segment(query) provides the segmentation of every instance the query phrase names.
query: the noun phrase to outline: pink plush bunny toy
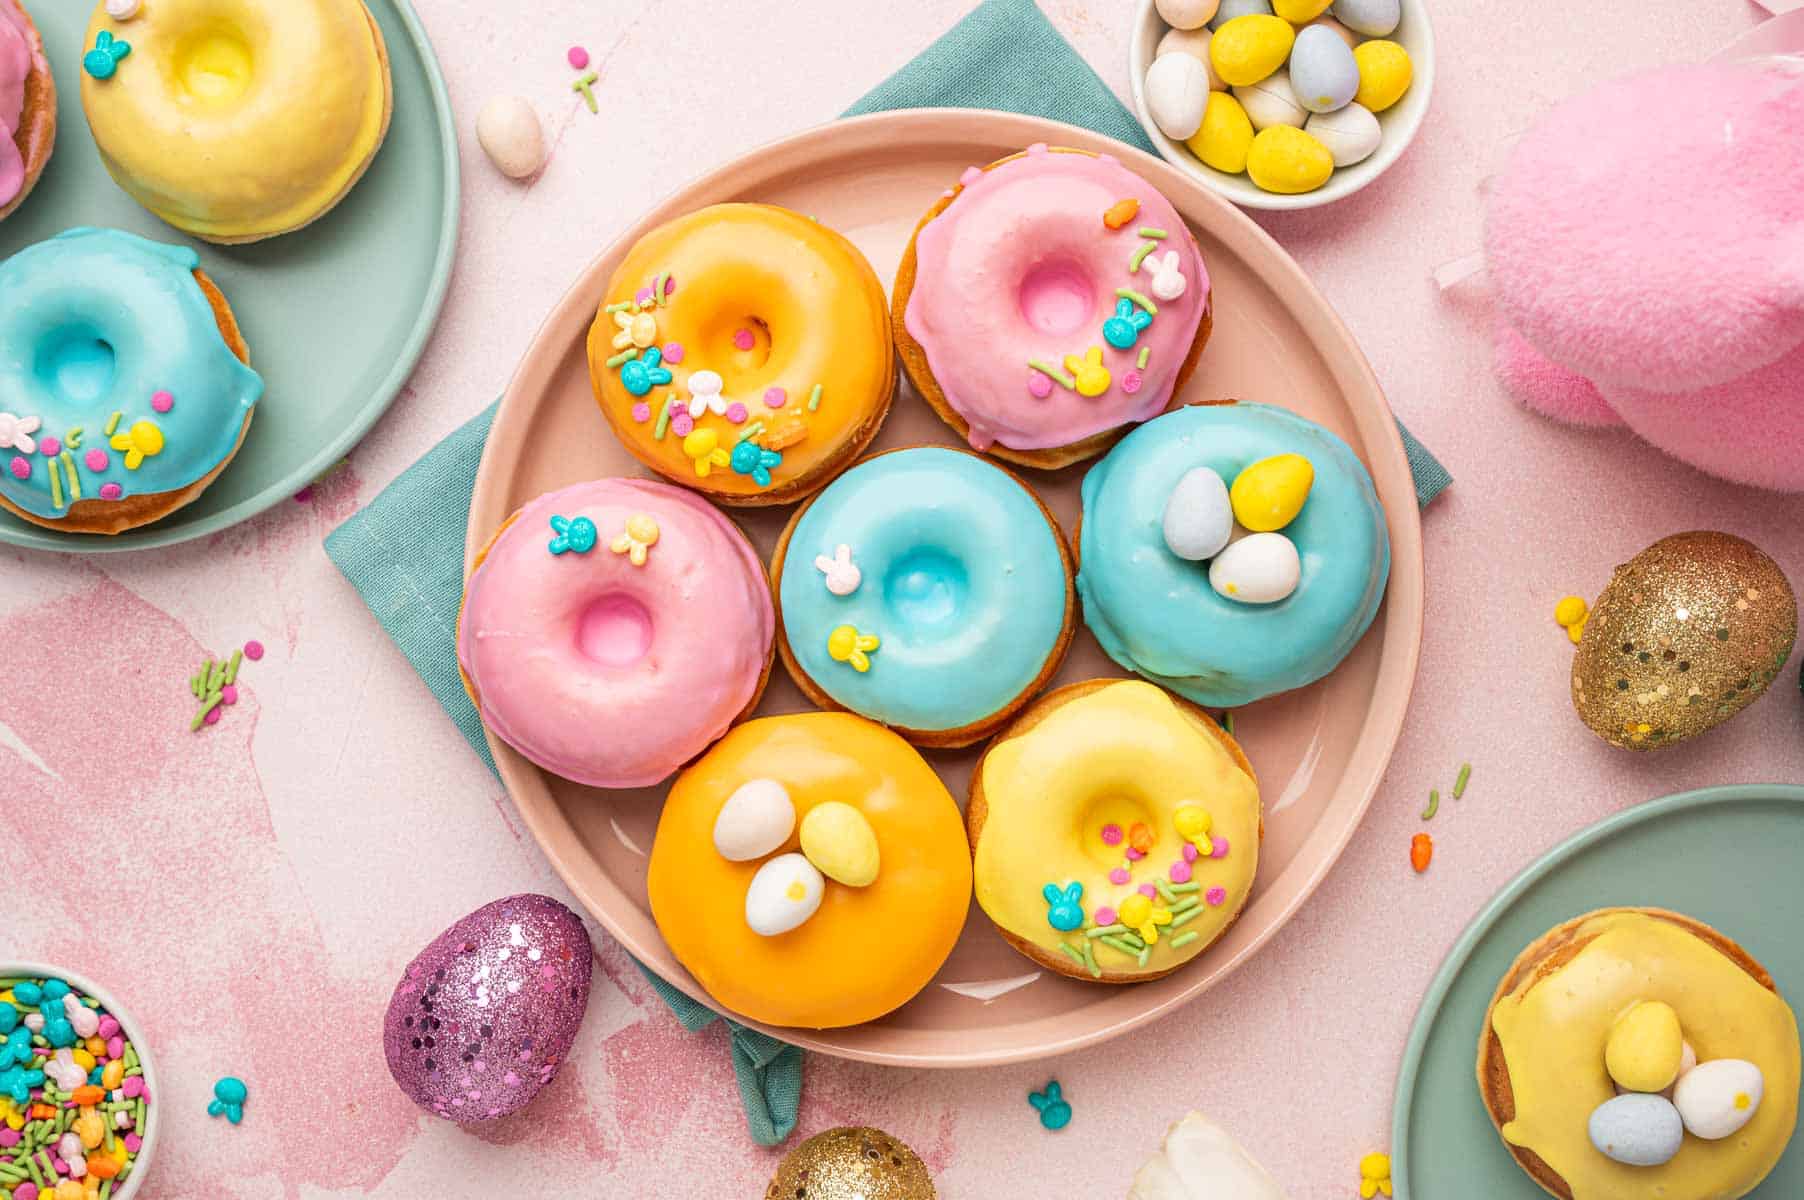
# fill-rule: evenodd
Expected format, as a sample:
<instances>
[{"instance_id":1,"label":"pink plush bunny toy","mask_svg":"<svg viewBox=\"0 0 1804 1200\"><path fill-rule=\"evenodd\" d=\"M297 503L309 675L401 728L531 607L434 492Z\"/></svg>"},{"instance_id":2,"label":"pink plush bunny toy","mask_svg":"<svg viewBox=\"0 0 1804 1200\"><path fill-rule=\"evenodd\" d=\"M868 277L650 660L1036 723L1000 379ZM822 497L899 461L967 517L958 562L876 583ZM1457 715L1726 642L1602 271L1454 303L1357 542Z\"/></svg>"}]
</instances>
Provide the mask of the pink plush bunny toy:
<instances>
[{"instance_id":1,"label":"pink plush bunny toy","mask_svg":"<svg viewBox=\"0 0 1804 1200\"><path fill-rule=\"evenodd\" d=\"M1557 107L1518 143L1488 202L1485 254L1502 321L1496 334L1497 373L1524 405L1558 420L1589 426L1624 425L1667 453L1719 477L1784 491L1804 491L1804 59L1768 58L1651 70L1608 83Z\"/></svg>"}]
</instances>

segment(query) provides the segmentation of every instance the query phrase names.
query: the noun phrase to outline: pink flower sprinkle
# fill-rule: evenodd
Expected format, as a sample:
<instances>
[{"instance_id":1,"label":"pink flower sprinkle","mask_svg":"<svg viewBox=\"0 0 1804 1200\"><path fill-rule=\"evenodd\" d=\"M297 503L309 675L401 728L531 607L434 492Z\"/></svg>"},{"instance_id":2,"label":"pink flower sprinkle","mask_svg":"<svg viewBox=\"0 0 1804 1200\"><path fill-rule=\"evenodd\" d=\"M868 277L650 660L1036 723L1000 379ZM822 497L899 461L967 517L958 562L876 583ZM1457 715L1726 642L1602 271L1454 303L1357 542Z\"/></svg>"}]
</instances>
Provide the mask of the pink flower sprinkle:
<instances>
[{"instance_id":1,"label":"pink flower sprinkle","mask_svg":"<svg viewBox=\"0 0 1804 1200\"><path fill-rule=\"evenodd\" d=\"M14 456L9 465L12 474L17 478L22 480L30 477L31 467L30 461L21 456Z\"/></svg>"},{"instance_id":2,"label":"pink flower sprinkle","mask_svg":"<svg viewBox=\"0 0 1804 1200\"><path fill-rule=\"evenodd\" d=\"M109 1014L100 1018L97 1031L102 1038L110 1040L120 1033L121 1027L115 1018ZM111 1057L120 1057L121 1051L114 1051L109 1046L109 1053Z\"/></svg>"},{"instance_id":3,"label":"pink flower sprinkle","mask_svg":"<svg viewBox=\"0 0 1804 1200\"><path fill-rule=\"evenodd\" d=\"M110 458L104 450L95 448L87 451L84 458L85 463L90 471L98 472L106 470L110 464Z\"/></svg>"},{"instance_id":4,"label":"pink flower sprinkle","mask_svg":"<svg viewBox=\"0 0 1804 1200\"><path fill-rule=\"evenodd\" d=\"M1046 399L1051 393L1053 384L1050 378L1037 370L1030 370L1027 381L1027 388L1031 395L1037 399Z\"/></svg>"},{"instance_id":5,"label":"pink flower sprinkle","mask_svg":"<svg viewBox=\"0 0 1804 1200\"><path fill-rule=\"evenodd\" d=\"M122 1036L118 1033L119 1027L116 1022L111 1026L115 1032L107 1040L108 1058L120 1059L123 1055L124 1044ZM100 1026L100 1034L105 1035L107 1027L104 1019Z\"/></svg>"},{"instance_id":6,"label":"pink flower sprinkle","mask_svg":"<svg viewBox=\"0 0 1804 1200\"><path fill-rule=\"evenodd\" d=\"M732 337L733 345L741 351L748 351L752 349L756 341L750 330L742 328L735 331Z\"/></svg>"},{"instance_id":7,"label":"pink flower sprinkle","mask_svg":"<svg viewBox=\"0 0 1804 1200\"><path fill-rule=\"evenodd\" d=\"M1127 884L1130 880L1131 876L1127 867L1123 866L1111 870L1108 877L1110 882L1119 886Z\"/></svg>"},{"instance_id":8,"label":"pink flower sprinkle","mask_svg":"<svg viewBox=\"0 0 1804 1200\"><path fill-rule=\"evenodd\" d=\"M1210 857L1214 859L1224 858L1228 855L1230 847L1226 837L1216 836L1212 838L1212 852Z\"/></svg>"},{"instance_id":9,"label":"pink flower sprinkle","mask_svg":"<svg viewBox=\"0 0 1804 1200\"><path fill-rule=\"evenodd\" d=\"M1120 387L1123 393L1131 395L1139 391L1144 381L1141 374L1137 369L1129 368L1123 375L1120 382Z\"/></svg>"},{"instance_id":10,"label":"pink flower sprinkle","mask_svg":"<svg viewBox=\"0 0 1804 1200\"><path fill-rule=\"evenodd\" d=\"M60 452L62 447L60 441L53 437L44 437L39 440L39 448L44 457L56 457Z\"/></svg>"},{"instance_id":11,"label":"pink flower sprinkle","mask_svg":"<svg viewBox=\"0 0 1804 1200\"><path fill-rule=\"evenodd\" d=\"M675 413L672 418L671 425L671 430L676 436L681 437L687 436L694 429L694 420L689 416L688 411L684 410Z\"/></svg>"},{"instance_id":12,"label":"pink flower sprinkle","mask_svg":"<svg viewBox=\"0 0 1804 1200\"><path fill-rule=\"evenodd\" d=\"M36 1185L27 1179L26 1181L20 1183L14 1193L14 1200L39 1200L40 1193Z\"/></svg>"},{"instance_id":13,"label":"pink flower sprinkle","mask_svg":"<svg viewBox=\"0 0 1804 1200\"><path fill-rule=\"evenodd\" d=\"M664 345L662 357L664 363L674 365L681 364L685 355L684 346L678 342L671 342Z\"/></svg>"},{"instance_id":14,"label":"pink flower sprinkle","mask_svg":"<svg viewBox=\"0 0 1804 1200\"><path fill-rule=\"evenodd\" d=\"M590 56L587 50L579 45L572 45L567 52L567 60L572 68L580 71L588 67L590 60Z\"/></svg>"},{"instance_id":15,"label":"pink flower sprinkle","mask_svg":"<svg viewBox=\"0 0 1804 1200\"><path fill-rule=\"evenodd\" d=\"M1192 863L1196 861L1199 856L1199 852L1194 844L1186 843L1182 848L1182 854L1183 858L1186 863Z\"/></svg>"},{"instance_id":16,"label":"pink flower sprinkle","mask_svg":"<svg viewBox=\"0 0 1804 1200\"><path fill-rule=\"evenodd\" d=\"M1205 894L1205 899L1210 906L1221 906L1226 900L1226 889L1220 886L1210 887Z\"/></svg>"},{"instance_id":17,"label":"pink flower sprinkle","mask_svg":"<svg viewBox=\"0 0 1804 1200\"><path fill-rule=\"evenodd\" d=\"M1095 922L1099 927L1117 923L1118 917L1117 911L1113 907L1104 906L1095 910L1093 915Z\"/></svg>"},{"instance_id":18,"label":"pink flower sprinkle","mask_svg":"<svg viewBox=\"0 0 1804 1200\"><path fill-rule=\"evenodd\" d=\"M652 287L648 286L640 289L635 295L635 303L641 308L651 307L654 303L655 299Z\"/></svg>"},{"instance_id":19,"label":"pink flower sprinkle","mask_svg":"<svg viewBox=\"0 0 1804 1200\"><path fill-rule=\"evenodd\" d=\"M735 402L728 406L725 415L732 424L741 424L745 422L748 416L748 411L743 403Z\"/></svg>"},{"instance_id":20,"label":"pink flower sprinkle","mask_svg":"<svg viewBox=\"0 0 1804 1200\"><path fill-rule=\"evenodd\" d=\"M764 403L768 408L777 409L783 407L787 400L786 390L781 387L770 387L765 393L763 399Z\"/></svg>"},{"instance_id":21,"label":"pink flower sprinkle","mask_svg":"<svg viewBox=\"0 0 1804 1200\"><path fill-rule=\"evenodd\" d=\"M1111 846L1120 844L1124 835L1120 825L1113 823L1108 823L1101 829L1101 838L1104 843Z\"/></svg>"},{"instance_id":22,"label":"pink flower sprinkle","mask_svg":"<svg viewBox=\"0 0 1804 1200\"><path fill-rule=\"evenodd\" d=\"M666 277L663 288L665 297L673 295L676 287L674 275L670 275Z\"/></svg>"},{"instance_id":23,"label":"pink flower sprinkle","mask_svg":"<svg viewBox=\"0 0 1804 1200\"><path fill-rule=\"evenodd\" d=\"M644 423L651 419L651 406L642 400L634 404L631 411L632 418L635 422Z\"/></svg>"},{"instance_id":24,"label":"pink flower sprinkle","mask_svg":"<svg viewBox=\"0 0 1804 1200\"><path fill-rule=\"evenodd\" d=\"M1125 852L1125 856L1131 861L1138 861L1146 856L1144 852L1130 846Z\"/></svg>"},{"instance_id":25,"label":"pink flower sprinkle","mask_svg":"<svg viewBox=\"0 0 1804 1200\"><path fill-rule=\"evenodd\" d=\"M22 1135L17 1131L0 1126L0 1148L10 1148L17 1145L22 1139Z\"/></svg>"},{"instance_id":26,"label":"pink flower sprinkle","mask_svg":"<svg viewBox=\"0 0 1804 1200\"><path fill-rule=\"evenodd\" d=\"M260 641L250 639L243 648L245 658L254 661L259 661L264 655L264 648Z\"/></svg>"},{"instance_id":27,"label":"pink flower sprinkle","mask_svg":"<svg viewBox=\"0 0 1804 1200\"><path fill-rule=\"evenodd\" d=\"M120 499L123 494L122 486L116 483L109 482L102 485L99 493L101 498L109 501Z\"/></svg>"},{"instance_id":28,"label":"pink flower sprinkle","mask_svg":"<svg viewBox=\"0 0 1804 1200\"><path fill-rule=\"evenodd\" d=\"M235 684L227 684L222 686L221 691L221 695L222 703L226 705L232 705L236 703L238 698L238 691Z\"/></svg>"},{"instance_id":29,"label":"pink flower sprinkle","mask_svg":"<svg viewBox=\"0 0 1804 1200\"><path fill-rule=\"evenodd\" d=\"M151 402L152 409L159 413L167 413L173 408L173 397L171 393L165 390L159 390L152 395Z\"/></svg>"},{"instance_id":30,"label":"pink flower sprinkle","mask_svg":"<svg viewBox=\"0 0 1804 1200\"><path fill-rule=\"evenodd\" d=\"M1154 885L1150 883L1142 883L1138 889L1139 893L1149 899L1156 899L1158 895L1157 891Z\"/></svg>"},{"instance_id":31,"label":"pink flower sprinkle","mask_svg":"<svg viewBox=\"0 0 1804 1200\"><path fill-rule=\"evenodd\" d=\"M1189 882L1192 878L1192 869L1189 862L1180 860L1172 865L1169 872L1171 882L1180 884Z\"/></svg>"},{"instance_id":32,"label":"pink flower sprinkle","mask_svg":"<svg viewBox=\"0 0 1804 1200\"><path fill-rule=\"evenodd\" d=\"M204 719L206 725L211 725L217 724L223 715L222 707L216 706L208 711Z\"/></svg>"},{"instance_id":33,"label":"pink flower sprinkle","mask_svg":"<svg viewBox=\"0 0 1804 1200\"><path fill-rule=\"evenodd\" d=\"M128 1153L138 1153L142 1145L142 1140L136 1133L126 1135L123 1140Z\"/></svg>"},{"instance_id":34,"label":"pink flower sprinkle","mask_svg":"<svg viewBox=\"0 0 1804 1200\"><path fill-rule=\"evenodd\" d=\"M144 1087L142 1078L138 1076L127 1076L124 1082L122 1090L128 1099L134 1099L140 1097L143 1093Z\"/></svg>"}]
</instances>

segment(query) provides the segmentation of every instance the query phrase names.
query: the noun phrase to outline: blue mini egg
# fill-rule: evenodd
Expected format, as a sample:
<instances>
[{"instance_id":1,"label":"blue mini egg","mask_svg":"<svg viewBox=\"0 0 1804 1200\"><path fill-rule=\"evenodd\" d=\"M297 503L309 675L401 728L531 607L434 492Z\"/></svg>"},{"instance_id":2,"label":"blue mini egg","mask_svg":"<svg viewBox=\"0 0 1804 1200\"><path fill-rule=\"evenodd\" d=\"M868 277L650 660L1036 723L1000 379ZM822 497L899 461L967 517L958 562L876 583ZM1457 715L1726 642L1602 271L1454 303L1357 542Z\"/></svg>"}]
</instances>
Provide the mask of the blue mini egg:
<instances>
[{"instance_id":1,"label":"blue mini egg","mask_svg":"<svg viewBox=\"0 0 1804 1200\"><path fill-rule=\"evenodd\" d=\"M1615 1161L1630 1166L1659 1166L1671 1160L1679 1152L1685 1132L1680 1113L1670 1100L1658 1094L1624 1093L1598 1106L1589 1117L1588 1132L1595 1149Z\"/></svg>"},{"instance_id":2,"label":"blue mini egg","mask_svg":"<svg viewBox=\"0 0 1804 1200\"><path fill-rule=\"evenodd\" d=\"M1211 30L1218 29L1229 21L1241 16L1254 14L1269 15L1273 14L1273 8L1269 0L1222 0L1210 25Z\"/></svg>"},{"instance_id":3,"label":"blue mini egg","mask_svg":"<svg viewBox=\"0 0 1804 1200\"><path fill-rule=\"evenodd\" d=\"M1359 88L1360 76L1353 52L1339 35L1326 26L1312 25L1303 28L1297 35L1290 60L1290 81L1298 102L1312 113L1334 112L1351 103Z\"/></svg>"},{"instance_id":4,"label":"blue mini egg","mask_svg":"<svg viewBox=\"0 0 1804 1200\"><path fill-rule=\"evenodd\" d=\"M1349 28L1367 37L1378 38L1388 37L1397 27L1400 21L1400 0L1335 0L1332 7L1334 17Z\"/></svg>"}]
</instances>

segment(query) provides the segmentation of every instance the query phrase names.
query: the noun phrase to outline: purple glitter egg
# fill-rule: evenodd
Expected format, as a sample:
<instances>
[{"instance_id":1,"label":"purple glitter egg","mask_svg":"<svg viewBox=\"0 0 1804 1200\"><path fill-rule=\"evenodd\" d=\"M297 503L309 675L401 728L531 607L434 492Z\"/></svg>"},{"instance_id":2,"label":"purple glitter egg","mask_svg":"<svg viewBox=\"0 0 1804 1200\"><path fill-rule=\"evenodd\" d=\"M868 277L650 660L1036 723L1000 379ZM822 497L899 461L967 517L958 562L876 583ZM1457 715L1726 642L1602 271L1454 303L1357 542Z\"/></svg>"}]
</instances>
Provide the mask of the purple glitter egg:
<instances>
[{"instance_id":1,"label":"purple glitter egg","mask_svg":"<svg viewBox=\"0 0 1804 1200\"><path fill-rule=\"evenodd\" d=\"M427 1112L461 1123L487 1121L519 1110L552 1078L570 1050L585 1013L594 957L587 931L573 912L552 898L524 893L495 901L461 918L432 941L406 968L388 1006L382 1036L389 1071L403 1092Z\"/></svg>"}]
</instances>

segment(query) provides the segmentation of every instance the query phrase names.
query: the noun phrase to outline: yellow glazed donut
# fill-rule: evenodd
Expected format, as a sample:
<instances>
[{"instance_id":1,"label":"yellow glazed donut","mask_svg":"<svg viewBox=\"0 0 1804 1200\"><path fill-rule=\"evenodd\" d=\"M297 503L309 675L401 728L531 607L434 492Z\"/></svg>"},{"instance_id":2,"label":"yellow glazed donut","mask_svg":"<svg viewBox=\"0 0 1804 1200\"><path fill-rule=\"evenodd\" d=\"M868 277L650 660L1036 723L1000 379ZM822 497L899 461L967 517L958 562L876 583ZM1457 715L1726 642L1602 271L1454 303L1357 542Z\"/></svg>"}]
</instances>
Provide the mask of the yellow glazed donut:
<instances>
[{"instance_id":1,"label":"yellow glazed donut","mask_svg":"<svg viewBox=\"0 0 1804 1200\"><path fill-rule=\"evenodd\" d=\"M884 290L866 259L848 239L809 218L777 206L736 203L713 206L682 216L646 234L631 248L610 281L587 342L591 381L602 412L625 447L650 469L725 504L749 506L784 504L816 490L860 453L877 434L894 394L895 368Z\"/></svg>"},{"instance_id":2,"label":"yellow glazed donut","mask_svg":"<svg viewBox=\"0 0 1804 1200\"><path fill-rule=\"evenodd\" d=\"M851 714L815 712L759 719L737 727L679 776L666 799L649 864L648 886L653 915L671 950L710 995L736 1014L770 1024L810 1028L841 1027L879 1018L912 998L938 971L960 935L971 894L971 862L956 803L927 761L896 734Z\"/></svg>"},{"instance_id":3,"label":"yellow glazed donut","mask_svg":"<svg viewBox=\"0 0 1804 1200\"><path fill-rule=\"evenodd\" d=\"M87 33L81 78L83 106L103 161L118 185L165 222L205 240L223 243L250 242L299 229L333 208L362 175L385 137L393 103L386 44L361 0L148 0L130 18L116 21L98 4Z\"/></svg>"},{"instance_id":4,"label":"yellow glazed donut","mask_svg":"<svg viewBox=\"0 0 1804 1200\"><path fill-rule=\"evenodd\" d=\"M1800 1079L1800 1044L1796 1020L1765 969L1735 942L1694 918L1658 909L1619 907L1580 916L1551 930L1519 955L1496 992L1478 1043L1477 1079L1483 1100L1509 1151L1539 1185L1562 1200L1737 1200L1757 1187L1783 1155L1796 1125Z\"/></svg>"},{"instance_id":5,"label":"yellow glazed donut","mask_svg":"<svg viewBox=\"0 0 1804 1200\"><path fill-rule=\"evenodd\" d=\"M1076 978L1123 984L1164 976L1196 957L1236 920L1251 890L1263 832L1259 792L1250 766L1235 741L1201 710L1143 681L1099 680L1059 688L1038 701L989 747L973 775L968 813L977 901L1013 947L1043 966Z\"/></svg>"}]
</instances>

